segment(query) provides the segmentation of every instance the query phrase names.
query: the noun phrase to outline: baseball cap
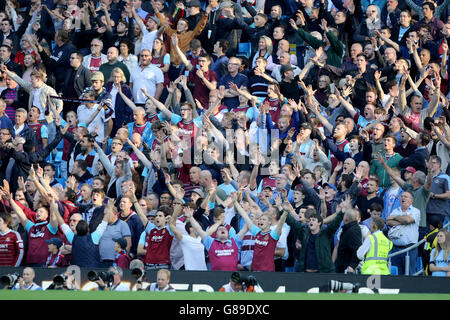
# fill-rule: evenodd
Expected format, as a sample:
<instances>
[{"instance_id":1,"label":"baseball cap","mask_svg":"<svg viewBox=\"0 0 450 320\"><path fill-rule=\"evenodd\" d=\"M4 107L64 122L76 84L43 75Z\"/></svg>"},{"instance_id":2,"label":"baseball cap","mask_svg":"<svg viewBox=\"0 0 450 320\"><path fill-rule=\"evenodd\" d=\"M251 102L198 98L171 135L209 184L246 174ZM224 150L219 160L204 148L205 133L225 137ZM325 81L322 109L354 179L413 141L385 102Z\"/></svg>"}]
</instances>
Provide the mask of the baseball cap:
<instances>
[{"instance_id":1,"label":"baseball cap","mask_svg":"<svg viewBox=\"0 0 450 320\"><path fill-rule=\"evenodd\" d=\"M190 2L185 5L188 7L201 7L201 4L199 0L191 0Z\"/></svg>"},{"instance_id":2,"label":"baseball cap","mask_svg":"<svg viewBox=\"0 0 450 320\"><path fill-rule=\"evenodd\" d=\"M52 238L48 240L45 240L46 243L55 245L58 249L63 245L63 243L61 239L57 238Z\"/></svg>"},{"instance_id":3,"label":"baseball cap","mask_svg":"<svg viewBox=\"0 0 450 320\"><path fill-rule=\"evenodd\" d=\"M321 186L324 188L327 186L331 188L335 191L337 191L337 189L333 184L329 183L325 183Z\"/></svg>"},{"instance_id":4,"label":"baseball cap","mask_svg":"<svg viewBox=\"0 0 450 320\"><path fill-rule=\"evenodd\" d=\"M280 73L282 77L283 76L285 72L291 71L296 69L293 66L289 65L282 65L280 69Z\"/></svg>"},{"instance_id":5,"label":"baseball cap","mask_svg":"<svg viewBox=\"0 0 450 320\"><path fill-rule=\"evenodd\" d=\"M309 122L303 122L300 126L301 128L308 129L312 130L312 126L311 125Z\"/></svg>"},{"instance_id":6,"label":"baseball cap","mask_svg":"<svg viewBox=\"0 0 450 320\"><path fill-rule=\"evenodd\" d=\"M153 217L157 215L156 214L157 210L152 210L145 216L149 217Z\"/></svg>"},{"instance_id":7,"label":"baseball cap","mask_svg":"<svg viewBox=\"0 0 450 320\"><path fill-rule=\"evenodd\" d=\"M200 188L197 188L191 191L196 193L202 198L204 197L204 193L203 192Z\"/></svg>"},{"instance_id":8,"label":"baseball cap","mask_svg":"<svg viewBox=\"0 0 450 320\"><path fill-rule=\"evenodd\" d=\"M97 80L104 81L104 77L103 73L99 71L95 71L95 73L94 71L91 77L91 81L95 81Z\"/></svg>"},{"instance_id":9,"label":"baseball cap","mask_svg":"<svg viewBox=\"0 0 450 320\"><path fill-rule=\"evenodd\" d=\"M127 246L127 241L123 238L116 238L118 239L113 239L113 241L118 243L122 249L125 249Z\"/></svg>"},{"instance_id":10,"label":"baseball cap","mask_svg":"<svg viewBox=\"0 0 450 320\"><path fill-rule=\"evenodd\" d=\"M414 173L416 172L416 169L414 167L410 166L408 166L405 170L409 172Z\"/></svg>"},{"instance_id":11,"label":"baseball cap","mask_svg":"<svg viewBox=\"0 0 450 320\"><path fill-rule=\"evenodd\" d=\"M145 18L145 22L146 22L150 19L152 19L158 26L160 25L160 21L155 15L147 14Z\"/></svg>"}]
</instances>

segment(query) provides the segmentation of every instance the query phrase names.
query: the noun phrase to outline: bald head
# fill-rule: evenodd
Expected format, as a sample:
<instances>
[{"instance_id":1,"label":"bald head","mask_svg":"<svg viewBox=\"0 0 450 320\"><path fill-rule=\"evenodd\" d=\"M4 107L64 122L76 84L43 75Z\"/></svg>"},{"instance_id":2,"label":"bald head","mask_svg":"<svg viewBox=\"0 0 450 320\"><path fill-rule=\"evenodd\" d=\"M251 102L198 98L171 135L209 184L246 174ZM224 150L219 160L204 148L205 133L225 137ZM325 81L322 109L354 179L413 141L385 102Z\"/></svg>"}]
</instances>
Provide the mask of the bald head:
<instances>
[{"instance_id":1,"label":"bald head","mask_svg":"<svg viewBox=\"0 0 450 320\"><path fill-rule=\"evenodd\" d=\"M119 55L119 52L117 48L115 47L110 47L107 52L107 58L110 63L114 63L116 62Z\"/></svg>"}]
</instances>

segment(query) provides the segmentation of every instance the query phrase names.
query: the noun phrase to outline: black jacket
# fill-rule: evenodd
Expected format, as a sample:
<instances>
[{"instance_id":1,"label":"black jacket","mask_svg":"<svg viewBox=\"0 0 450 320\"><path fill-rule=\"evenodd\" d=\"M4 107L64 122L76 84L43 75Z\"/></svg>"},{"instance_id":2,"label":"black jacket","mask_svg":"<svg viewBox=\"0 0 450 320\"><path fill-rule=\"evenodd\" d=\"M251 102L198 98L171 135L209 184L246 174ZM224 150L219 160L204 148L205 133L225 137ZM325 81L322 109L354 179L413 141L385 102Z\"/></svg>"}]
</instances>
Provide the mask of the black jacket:
<instances>
[{"instance_id":1,"label":"black jacket","mask_svg":"<svg viewBox=\"0 0 450 320\"><path fill-rule=\"evenodd\" d=\"M358 258L356 253L358 249L362 243L362 238L361 229L357 221L353 221L346 224L342 227L342 231L337 252L337 258L335 262L335 269L337 273L343 273L347 267L351 266L354 270L358 265L360 260Z\"/></svg>"},{"instance_id":2,"label":"black jacket","mask_svg":"<svg viewBox=\"0 0 450 320\"><path fill-rule=\"evenodd\" d=\"M34 164L39 164L43 167L47 157L57 146L62 139L61 127L58 127L56 135L52 142L47 145L47 147L35 152L18 152L13 149L6 148L4 149L8 155L7 156L8 161L5 159L3 159L2 168L0 168L1 172L5 172L9 159L12 158L16 161L15 162L12 170L10 182L12 191L15 192L18 187L18 181L17 183L19 177L27 178L31 167Z\"/></svg>"},{"instance_id":3,"label":"black jacket","mask_svg":"<svg viewBox=\"0 0 450 320\"><path fill-rule=\"evenodd\" d=\"M80 66L76 71L74 82L74 87L76 94L77 92L77 97L80 97L84 90L88 87L92 86L91 75L91 71L82 65L80 65ZM65 94L65 90L67 90L73 70L71 67L70 69L66 70L63 87L62 88L64 96Z\"/></svg>"},{"instance_id":4,"label":"black jacket","mask_svg":"<svg viewBox=\"0 0 450 320\"><path fill-rule=\"evenodd\" d=\"M425 160L428 160L430 155L429 154L428 149L423 147L415 150L408 158L404 158L400 160L399 165L400 168L406 168L410 166L414 167L417 171L427 172Z\"/></svg>"}]
</instances>

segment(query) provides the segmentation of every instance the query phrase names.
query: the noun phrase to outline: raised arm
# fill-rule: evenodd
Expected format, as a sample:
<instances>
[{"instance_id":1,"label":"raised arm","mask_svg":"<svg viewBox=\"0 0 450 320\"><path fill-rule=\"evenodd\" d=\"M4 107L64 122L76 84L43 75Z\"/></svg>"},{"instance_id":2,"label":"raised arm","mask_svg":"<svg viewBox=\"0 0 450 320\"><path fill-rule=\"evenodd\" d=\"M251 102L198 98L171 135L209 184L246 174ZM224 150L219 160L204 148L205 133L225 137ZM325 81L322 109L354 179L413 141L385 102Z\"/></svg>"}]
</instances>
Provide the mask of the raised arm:
<instances>
[{"instance_id":1,"label":"raised arm","mask_svg":"<svg viewBox=\"0 0 450 320\"><path fill-rule=\"evenodd\" d=\"M183 209L183 208L180 204L176 205L173 211L173 213L169 222L169 226L178 241L181 241L183 237L183 234L178 230L176 226L176 222Z\"/></svg>"},{"instance_id":2,"label":"raised arm","mask_svg":"<svg viewBox=\"0 0 450 320\"><path fill-rule=\"evenodd\" d=\"M191 218L189 220L192 226L197 233L201 238L203 240L208 236L206 232L204 231L200 225L196 220L195 218L191 216Z\"/></svg>"},{"instance_id":3,"label":"raised arm","mask_svg":"<svg viewBox=\"0 0 450 320\"><path fill-rule=\"evenodd\" d=\"M100 160L108 174L111 178L114 177L115 173L115 168L113 164L110 161L100 146L94 140L94 147L98 154Z\"/></svg>"},{"instance_id":4,"label":"raised arm","mask_svg":"<svg viewBox=\"0 0 450 320\"><path fill-rule=\"evenodd\" d=\"M234 206L238 212L244 220L249 230L251 230L253 226L254 225L252 220L249 217L247 213L238 202L237 199L234 199Z\"/></svg>"},{"instance_id":5,"label":"raised arm","mask_svg":"<svg viewBox=\"0 0 450 320\"><path fill-rule=\"evenodd\" d=\"M276 232L278 236L280 236L282 231L283 226L286 220L287 216L289 212L288 211L283 209L283 214L282 214L276 227Z\"/></svg>"}]
</instances>

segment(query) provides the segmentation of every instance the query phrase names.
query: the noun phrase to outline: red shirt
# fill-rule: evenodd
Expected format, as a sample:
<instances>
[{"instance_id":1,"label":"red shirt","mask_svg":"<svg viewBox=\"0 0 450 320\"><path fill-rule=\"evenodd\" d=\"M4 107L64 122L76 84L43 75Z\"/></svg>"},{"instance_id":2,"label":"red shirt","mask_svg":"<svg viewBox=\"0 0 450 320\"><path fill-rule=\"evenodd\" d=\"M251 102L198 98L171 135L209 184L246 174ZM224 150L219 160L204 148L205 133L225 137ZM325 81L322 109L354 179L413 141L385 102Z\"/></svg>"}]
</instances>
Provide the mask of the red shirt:
<instances>
[{"instance_id":1,"label":"red shirt","mask_svg":"<svg viewBox=\"0 0 450 320\"><path fill-rule=\"evenodd\" d=\"M0 233L0 266L5 266L18 267L20 264L24 256L24 246L23 241L19 233L12 230L10 230L3 234Z\"/></svg>"},{"instance_id":2,"label":"red shirt","mask_svg":"<svg viewBox=\"0 0 450 320\"><path fill-rule=\"evenodd\" d=\"M238 247L234 239L233 238L225 242L222 242L214 239L208 251L211 266L211 270L216 271L237 271L238 257L239 252Z\"/></svg>"},{"instance_id":3,"label":"red shirt","mask_svg":"<svg viewBox=\"0 0 450 320\"><path fill-rule=\"evenodd\" d=\"M275 271L274 256L275 250L278 240L276 240L270 235L271 231L264 233L264 235L261 231L256 234L252 264L252 271Z\"/></svg>"},{"instance_id":4,"label":"red shirt","mask_svg":"<svg viewBox=\"0 0 450 320\"><path fill-rule=\"evenodd\" d=\"M128 269L131 259L126 253L124 250L120 251L121 252L116 253L116 257L114 261L114 266L117 266L123 269Z\"/></svg>"},{"instance_id":5,"label":"red shirt","mask_svg":"<svg viewBox=\"0 0 450 320\"><path fill-rule=\"evenodd\" d=\"M49 240L56 236L51 233L48 227L49 222L45 221L45 222L36 223L29 229L28 234L28 245L27 260L26 260L28 264L45 264L47 260L48 254L48 246L45 240Z\"/></svg>"},{"instance_id":6,"label":"red shirt","mask_svg":"<svg viewBox=\"0 0 450 320\"><path fill-rule=\"evenodd\" d=\"M197 69L193 69L189 74L188 80L194 84L194 88L193 95L194 99L198 99L205 109L209 104L209 97L210 91L203 81L196 75ZM211 82L217 82L217 74L211 70L207 70L209 71L203 72L205 79Z\"/></svg>"},{"instance_id":7,"label":"red shirt","mask_svg":"<svg viewBox=\"0 0 450 320\"><path fill-rule=\"evenodd\" d=\"M173 237L169 232L168 228L164 228L158 229L155 227L146 235L146 239L144 247L146 251L144 262L148 264L170 264L170 248L172 243Z\"/></svg>"}]
</instances>

